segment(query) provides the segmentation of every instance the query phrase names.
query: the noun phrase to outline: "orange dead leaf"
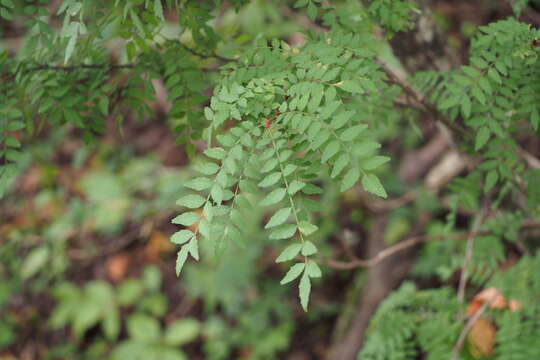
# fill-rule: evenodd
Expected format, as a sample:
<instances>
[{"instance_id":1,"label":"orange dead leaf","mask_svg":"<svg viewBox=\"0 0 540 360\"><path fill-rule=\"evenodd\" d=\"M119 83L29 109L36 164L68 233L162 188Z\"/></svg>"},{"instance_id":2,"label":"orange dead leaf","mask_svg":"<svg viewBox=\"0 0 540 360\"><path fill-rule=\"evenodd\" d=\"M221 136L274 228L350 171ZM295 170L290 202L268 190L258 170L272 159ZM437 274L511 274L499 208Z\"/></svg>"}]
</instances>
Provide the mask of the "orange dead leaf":
<instances>
[{"instance_id":1,"label":"orange dead leaf","mask_svg":"<svg viewBox=\"0 0 540 360\"><path fill-rule=\"evenodd\" d=\"M516 300L510 300L508 303L508 307L511 312L514 312L520 310L522 306L521 302Z\"/></svg>"},{"instance_id":2,"label":"orange dead leaf","mask_svg":"<svg viewBox=\"0 0 540 360\"><path fill-rule=\"evenodd\" d=\"M146 259L151 262L157 261L162 253L171 251L175 249L175 247L162 232L158 231L153 231L150 236L149 242L147 244L144 251Z\"/></svg>"},{"instance_id":3,"label":"orange dead leaf","mask_svg":"<svg viewBox=\"0 0 540 360\"><path fill-rule=\"evenodd\" d=\"M473 357L477 359L487 356L491 355L494 346L496 333L496 329L492 322L488 319L484 317L480 317L476 322L472 328L468 335L468 341L470 345L470 351Z\"/></svg>"},{"instance_id":4,"label":"orange dead leaf","mask_svg":"<svg viewBox=\"0 0 540 360\"><path fill-rule=\"evenodd\" d=\"M491 303L489 307L496 309L503 309L507 307L507 301L497 288L491 287L484 290L477 294L469 304L467 310L468 315L472 315L478 311L481 306L487 301L489 301L494 298Z\"/></svg>"},{"instance_id":5,"label":"orange dead leaf","mask_svg":"<svg viewBox=\"0 0 540 360\"><path fill-rule=\"evenodd\" d=\"M122 280L126 275L130 260L129 256L125 253L121 253L113 256L108 259L106 263L106 267L107 273L110 279L115 282Z\"/></svg>"},{"instance_id":6,"label":"orange dead leaf","mask_svg":"<svg viewBox=\"0 0 540 360\"><path fill-rule=\"evenodd\" d=\"M200 221L201 220L199 220L192 225L188 227L187 228L194 233L196 233L197 232ZM195 212L199 215L201 219L204 218L203 212L202 209L197 209L193 212Z\"/></svg>"}]
</instances>

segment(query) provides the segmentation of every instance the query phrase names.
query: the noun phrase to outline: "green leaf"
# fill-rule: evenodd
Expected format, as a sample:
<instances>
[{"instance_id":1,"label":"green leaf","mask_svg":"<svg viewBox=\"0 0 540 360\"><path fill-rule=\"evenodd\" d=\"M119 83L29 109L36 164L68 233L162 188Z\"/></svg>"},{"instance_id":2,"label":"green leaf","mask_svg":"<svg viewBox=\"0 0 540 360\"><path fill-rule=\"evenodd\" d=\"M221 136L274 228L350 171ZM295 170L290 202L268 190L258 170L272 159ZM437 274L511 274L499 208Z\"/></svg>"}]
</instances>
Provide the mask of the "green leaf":
<instances>
[{"instance_id":1,"label":"green leaf","mask_svg":"<svg viewBox=\"0 0 540 360\"><path fill-rule=\"evenodd\" d=\"M326 162L331 158L339 151L340 147L340 143L338 140L334 140L329 143L328 144L325 148L322 155L322 162Z\"/></svg>"},{"instance_id":2,"label":"green leaf","mask_svg":"<svg viewBox=\"0 0 540 360\"><path fill-rule=\"evenodd\" d=\"M342 133L341 137L342 141L346 142L355 140L361 133L367 129L367 125L363 124L360 124L347 129Z\"/></svg>"},{"instance_id":3,"label":"green leaf","mask_svg":"<svg viewBox=\"0 0 540 360\"><path fill-rule=\"evenodd\" d=\"M469 118L471 114L471 102L470 98L466 95L463 95L462 99L461 100L461 109L462 113L465 118Z\"/></svg>"},{"instance_id":4,"label":"green leaf","mask_svg":"<svg viewBox=\"0 0 540 360\"><path fill-rule=\"evenodd\" d=\"M306 221L301 221L299 224L299 229L303 234L307 236L315 232L318 228L317 226Z\"/></svg>"},{"instance_id":5,"label":"green leaf","mask_svg":"<svg viewBox=\"0 0 540 360\"><path fill-rule=\"evenodd\" d=\"M296 243L291 245L284 249L276 260L275 262L278 263L289 261L293 259L299 254L302 247L302 243Z\"/></svg>"},{"instance_id":6,"label":"green leaf","mask_svg":"<svg viewBox=\"0 0 540 360\"><path fill-rule=\"evenodd\" d=\"M487 174L485 179L484 190L486 192L488 192L497 184L499 177L497 170L493 169L495 170L490 170Z\"/></svg>"},{"instance_id":7,"label":"green leaf","mask_svg":"<svg viewBox=\"0 0 540 360\"><path fill-rule=\"evenodd\" d=\"M16 131L24 129L26 126L24 122L20 121L10 121L9 123L8 121L7 130L10 131Z\"/></svg>"},{"instance_id":8,"label":"green leaf","mask_svg":"<svg viewBox=\"0 0 540 360\"><path fill-rule=\"evenodd\" d=\"M290 182L288 188L288 194L292 196L302 189L305 185L306 187L306 183L302 182L298 180L294 180Z\"/></svg>"},{"instance_id":9,"label":"green leaf","mask_svg":"<svg viewBox=\"0 0 540 360\"><path fill-rule=\"evenodd\" d=\"M311 242L309 241L305 241L303 245L301 250L301 254L304 256L309 256L314 254L317 253L317 249L315 245Z\"/></svg>"},{"instance_id":10,"label":"green leaf","mask_svg":"<svg viewBox=\"0 0 540 360\"><path fill-rule=\"evenodd\" d=\"M343 192L351 188L358 180L360 176L359 170L356 168L351 168L345 175L343 179L341 184L340 191Z\"/></svg>"},{"instance_id":11,"label":"green leaf","mask_svg":"<svg viewBox=\"0 0 540 360\"><path fill-rule=\"evenodd\" d=\"M191 189L198 191L200 191L208 189L212 186L213 182L209 179L204 177L199 177L188 181L183 185Z\"/></svg>"},{"instance_id":12,"label":"green leaf","mask_svg":"<svg viewBox=\"0 0 540 360\"><path fill-rule=\"evenodd\" d=\"M317 12L317 8L314 3L310 2L307 8L308 17L313 21L316 19Z\"/></svg>"},{"instance_id":13,"label":"green leaf","mask_svg":"<svg viewBox=\"0 0 540 360\"><path fill-rule=\"evenodd\" d=\"M223 160L226 156L227 155L226 151L222 148L218 147L213 147L215 148L209 148L204 151L204 154L209 157L213 159Z\"/></svg>"},{"instance_id":14,"label":"green leaf","mask_svg":"<svg viewBox=\"0 0 540 360\"><path fill-rule=\"evenodd\" d=\"M354 94L361 94L365 91L364 90L361 86L358 81L350 80L343 80L336 85L341 88L341 89Z\"/></svg>"},{"instance_id":15,"label":"green leaf","mask_svg":"<svg viewBox=\"0 0 540 360\"><path fill-rule=\"evenodd\" d=\"M289 207L278 210L271 218L266 225L264 229L268 229L282 224L288 219L292 212L292 209Z\"/></svg>"},{"instance_id":16,"label":"green leaf","mask_svg":"<svg viewBox=\"0 0 540 360\"><path fill-rule=\"evenodd\" d=\"M199 259L198 246L198 241L196 237L193 237L191 241L187 244L184 246L188 248L188 250L189 254L196 260L198 261ZM201 225L202 227L202 223L201 221Z\"/></svg>"},{"instance_id":17,"label":"green leaf","mask_svg":"<svg viewBox=\"0 0 540 360\"><path fill-rule=\"evenodd\" d=\"M281 173L279 172L275 172L268 175L260 182L259 182L258 186L263 188L275 185L281 178Z\"/></svg>"},{"instance_id":18,"label":"green leaf","mask_svg":"<svg viewBox=\"0 0 540 360\"><path fill-rule=\"evenodd\" d=\"M308 183L302 190L302 192L308 195L314 195L323 194L324 192L324 190L322 188L311 183Z\"/></svg>"},{"instance_id":19,"label":"green leaf","mask_svg":"<svg viewBox=\"0 0 540 360\"><path fill-rule=\"evenodd\" d=\"M127 330L129 334L130 338L143 342L155 341L159 339L161 335L161 328L158 321L152 317L149 316L142 313L136 313L128 317L127 324Z\"/></svg>"},{"instance_id":20,"label":"green leaf","mask_svg":"<svg viewBox=\"0 0 540 360\"><path fill-rule=\"evenodd\" d=\"M268 194L260 203L261 206L267 206L275 204L282 200L285 197L286 193L286 189L284 188L277 188Z\"/></svg>"},{"instance_id":21,"label":"green leaf","mask_svg":"<svg viewBox=\"0 0 540 360\"><path fill-rule=\"evenodd\" d=\"M101 112L104 116L108 115L109 111L109 98L106 96L102 96L104 97L100 98L98 105Z\"/></svg>"},{"instance_id":22,"label":"green leaf","mask_svg":"<svg viewBox=\"0 0 540 360\"><path fill-rule=\"evenodd\" d=\"M390 158L385 156L376 156L368 158L361 163L361 168L368 171L373 170L384 164L390 160Z\"/></svg>"},{"instance_id":23,"label":"green leaf","mask_svg":"<svg viewBox=\"0 0 540 360\"><path fill-rule=\"evenodd\" d=\"M190 240L194 237L194 233L192 231L185 229L183 229L173 234L170 239L171 242L177 244L182 244Z\"/></svg>"},{"instance_id":24,"label":"green leaf","mask_svg":"<svg viewBox=\"0 0 540 360\"><path fill-rule=\"evenodd\" d=\"M211 193L212 199L213 199L215 203L219 205L222 203L223 199L223 188L217 183L216 183L212 186Z\"/></svg>"},{"instance_id":25,"label":"green leaf","mask_svg":"<svg viewBox=\"0 0 540 360\"><path fill-rule=\"evenodd\" d=\"M386 192L384 188L380 182L377 176L373 174L367 174L363 176L362 181L362 185L365 190L381 197L386 198L387 196Z\"/></svg>"},{"instance_id":26,"label":"green leaf","mask_svg":"<svg viewBox=\"0 0 540 360\"><path fill-rule=\"evenodd\" d=\"M349 120L355 113L354 111L343 111L334 117L331 122L330 125L333 129L339 129L346 124Z\"/></svg>"},{"instance_id":27,"label":"green leaf","mask_svg":"<svg viewBox=\"0 0 540 360\"><path fill-rule=\"evenodd\" d=\"M27 279L38 273L41 269L42 270L46 263L49 261L50 255L49 247L45 246L41 246L35 248L31 250L22 263L20 270L19 270L22 278Z\"/></svg>"},{"instance_id":28,"label":"green leaf","mask_svg":"<svg viewBox=\"0 0 540 360\"><path fill-rule=\"evenodd\" d=\"M332 170L331 177L334 178L338 176L344 169L348 164L350 160L349 155L345 153L340 155L335 162Z\"/></svg>"},{"instance_id":29,"label":"green leaf","mask_svg":"<svg viewBox=\"0 0 540 360\"><path fill-rule=\"evenodd\" d=\"M484 126L480 128L476 134L475 143L475 151L479 150L486 144L489 139L491 135L491 131L485 126ZM491 120L494 121L496 120Z\"/></svg>"},{"instance_id":30,"label":"green leaf","mask_svg":"<svg viewBox=\"0 0 540 360\"><path fill-rule=\"evenodd\" d=\"M200 162L202 163L198 163L193 166L194 170L205 175L211 175L216 174L220 167L216 164L211 162Z\"/></svg>"},{"instance_id":31,"label":"green leaf","mask_svg":"<svg viewBox=\"0 0 540 360\"><path fill-rule=\"evenodd\" d=\"M171 222L174 224L178 224L186 226L190 226L200 220L200 218L199 214L192 212L186 212L174 218Z\"/></svg>"},{"instance_id":32,"label":"green leaf","mask_svg":"<svg viewBox=\"0 0 540 360\"><path fill-rule=\"evenodd\" d=\"M162 5L161 0L154 0L154 12L157 17L161 20L164 21L163 9Z\"/></svg>"},{"instance_id":33,"label":"green leaf","mask_svg":"<svg viewBox=\"0 0 540 360\"><path fill-rule=\"evenodd\" d=\"M311 281L307 273L304 273L304 274L301 279L299 285L299 294L301 305L305 312L308 308L309 299L311 288Z\"/></svg>"},{"instance_id":34,"label":"green leaf","mask_svg":"<svg viewBox=\"0 0 540 360\"><path fill-rule=\"evenodd\" d=\"M269 237L271 240L275 240L286 239L291 237L295 234L297 229L296 224L284 224L279 226L278 226L270 233Z\"/></svg>"},{"instance_id":35,"label":"green leaf","mask_svg":"<svg viewBox=\"0 0 540 360\"><path fill-rule=\"evenodd\" d=\"M199 208L203 205L206 200L206 199L201 196L197 194L191 194L183 197L179 199L176 203L177 205L182 206L193 209L198 208Z\"/></svg>"},{"instance_id":36,"label":"green leaf","mask_svg":"<svg viewBox=\"0 0 540 360\"><path fill-rule=\"evenodd\" d=\"M306 266L306 271L305 269L306 274L310 277L319 278L322 276L322 273L318 265L315 261L311 260L309 260Z\"/></svg>"},{"instance_id":37,"label":"green leaf","mask_svg":"<svg viewBox=\"0 0 540 360\"><path fill-rule=\"evenodd\" d=\"M282 285L286 284L294 280L301 274L305 267L305 263L297 263L290 267L289 271L287 273L282 279L280 282L281 286Z\"/></svg>"},{"instance_id":38,"label":"green leaf","mask_svg":"<svg viewBox=\"0 0 540 360\"><path fill-rule=\"evenodd\" d=\"M200 323L196 319L190 318L185 318L178 320L174 321L167 329L164 336L164 341L167 345L174 346L180 346L184 344L188 343L194 340L199 334L201 328Z\"/></svg>"}]
</instances>

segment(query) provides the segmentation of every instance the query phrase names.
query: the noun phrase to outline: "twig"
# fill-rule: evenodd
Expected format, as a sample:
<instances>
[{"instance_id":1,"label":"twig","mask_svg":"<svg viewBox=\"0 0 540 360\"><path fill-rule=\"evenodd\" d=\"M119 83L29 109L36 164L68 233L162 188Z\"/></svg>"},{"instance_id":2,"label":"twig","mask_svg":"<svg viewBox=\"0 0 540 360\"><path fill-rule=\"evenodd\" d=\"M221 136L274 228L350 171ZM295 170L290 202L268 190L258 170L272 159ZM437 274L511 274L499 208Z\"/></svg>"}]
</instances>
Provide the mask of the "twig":
<instances>
[{"instance_id":1,"label":"twig","mask_svg":"<svg viewBox=\"0 0 540 360\"><path fill-rule=\"evenodd\" d=\"M480 308L468 321L466 325L461 332L456 343L453 348L452 353L452 360L459 360L459 353L464 343L466 337L471 330L475 324L487 309L500 294L496 292L490 299L483 304Z\"/></svg>"},{"instance_id":2,"label":"twig","mask_svg":"<svg viewBox=\"0 0 540 360\"><path fill-rule=\"evenodd\" d=\"M451 121L439 111L436 107L426 100L424 96L414 89L408 82L401 78L387 65L378 59L377 62L381 69L388 77L390 81L403 89L405 93L417 103L414 107L421 107L426 112L430 113L433 117L435 119L439 121L452 130L457 133L463 135L467 134L466 129Z\"/></svg>"},{"instance_id":3,"label":"twig","mask_svg":"<svg viewBox=\"0 0 540 360\"><path fill-rule=\"evenodd\" d=\"M486 212L486 207L484 206L480 213L475 216L472 228L472 230L467 238L467 243L465 256L463 264L463 268L460 277L458 288L458 302L463 302L464 301L466 285L468 274L468 268L472 259L474 241L485 216Z\"/></svg>"},{"instance_id":4,"label":"twig","mask_svg":"<svg viewBox=\"0 0 540 360\"><path fill-rule=\"evenodd\" d=\"M540 167L540 160L530 153L524 149L519 146L518 147L518 152L520 156L524 159L531 168L535 169L539 169Z\"/></svg>"},{"instance_id":5,"label":"twig","mask_svg":"<svg viewBox=\"0 0 540 360\"><path fill-rule=\"evenodd\" d=\"M369 259L359 259L349 262L345 262L329 259L321 259L319 262L335 269L344 270L348 270L363 267L371 267L381 262L394 254L424 242L431 241L454 239L464 239L474 235L475 237L478 233L469 232L461 234L442 235L426 236L428 235L415 236L400 242L381 251L373 257Z\"/></svg>"},{"instance_id":6,"label":"twig","mask_svg":"<svg viewBox=\"0 0 540 360\"><path fill-rule=\"evenodd\" d=\"M96 70L106 69L115 70L120 69L133 68L136 64L123 64L115 65L109 64L103 63L105 64L84 64L68 66L56 66L52 65L44 64L31 68L25 69L24 72L30 72L46 70L67 71L72 71L82 69L98 69Z\"/></svg>"}]
</instances>

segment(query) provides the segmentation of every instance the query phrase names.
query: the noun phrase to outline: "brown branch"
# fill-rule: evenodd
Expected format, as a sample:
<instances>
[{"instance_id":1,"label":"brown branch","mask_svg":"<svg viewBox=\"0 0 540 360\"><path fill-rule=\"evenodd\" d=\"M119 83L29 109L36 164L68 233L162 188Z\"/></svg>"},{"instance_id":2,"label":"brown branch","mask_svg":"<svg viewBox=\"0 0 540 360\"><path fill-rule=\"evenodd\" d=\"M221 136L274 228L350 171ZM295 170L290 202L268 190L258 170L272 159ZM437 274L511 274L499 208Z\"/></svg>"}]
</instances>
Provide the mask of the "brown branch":
<instances>
[{"instance_id":1,"label":"brown branch","mask_svg":"<svg viewBox=\"0 0 540 360\"><path fill-rule=\"evenodd\" d=\"M134 68L135 64L121 64L117 65L107 64L84 64L68 66L58 66L43 64L32 68L24 69L25 72L30 72L47 70L66 71L72 71L82 69L92 69L101 70L105 69L114 70L130 68Z\"/></svg>"},{"instance_id":2,"label":"brown branch","mask_svg":"<svg viewBox=\"0 0 540 360\"><path fill-rule=\"evenodd\" d=\"M452 360L458 360L460 351L463 346L465 339L468 334L472 329L476 322L477 322L487 309L500 294L496 291L491 298L483 304L480 308L468 321L466 325L460 334L456 343L453 348L452 353Z\"/></svg>"},{"instance_id":3,"label":"brown branch","mask_svg":"<svg viewBox=\"0 0 540 360\"><path fill-rule=\"evenodd\" d=\"M472 260L472 256L474 241L481 225L486 215L487 211L485 205L481 212L475 216L471 232L467 239L467 243L465 257L463 263L463 267L461 272L460 279L458 287L458 302L463 302L464 301L466 285L468 273L468 268Z\"/></svg>"},{"instance_id":4,"label":"brown branch","mask_svg":"<svg viewBox=\"0 0 540 360\"><path fill-rule=\"evenodd\" d=\"M467 134L467 130L458 124L451 121L445 116L421 94L415 89L405 80L401 78L387 65L380 60L376 60L381 69L388 77L391 82L403 89L406 95L413 99L416 103L414 107L419 107L431 115L435 120L439 121L458 134L464 135Z\"/></svg>"},{"instance_id":5,"label":"brown branch","mask_svg":"<svg viewBox=\"0 0 540 360\"><path fill-rule=\"evenodd\" d=\"M425 235L415 236L407 239L385 249L376 254L375 256L369 259L357 259L350 262L346 262L330 259L323 259L319 260L320 263L335 269L342 270L349 270L362 267L371 267L378 264L387 258L397 253L421 243L429 241L438 241L452 239L465 239L471 236L481 234L477 231L476 233L471 232L459 234L441 235L435 235L431 236Z\"/></svg>"}]
</instances>

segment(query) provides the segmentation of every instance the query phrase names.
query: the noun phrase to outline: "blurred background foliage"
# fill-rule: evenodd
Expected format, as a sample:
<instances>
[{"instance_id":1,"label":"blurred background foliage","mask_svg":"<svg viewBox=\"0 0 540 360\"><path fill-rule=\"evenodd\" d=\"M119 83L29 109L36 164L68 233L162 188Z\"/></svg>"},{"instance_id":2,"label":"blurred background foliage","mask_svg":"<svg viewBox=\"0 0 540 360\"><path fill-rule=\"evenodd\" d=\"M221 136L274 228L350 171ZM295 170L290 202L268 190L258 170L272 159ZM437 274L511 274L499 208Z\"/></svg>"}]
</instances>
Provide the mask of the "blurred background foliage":
<instances>
[{"instance_id":1,"label":"blurred background foliage","mask_svg":"<svg viewBox=\"0 0 540 360\"><path fill-rule=\"evenodd\" d=\"M173 272L177 249L168 241L175 228L169 221L175 214L174 201L186 191L183 185L192 175L188 166L202 144L188 141L181 135L187 130L197 132L196 114L187 115L178 109L167 109L158 93L154 103L139 102L137 108L124 107L109 124L95 124L108 129L104 138L92 143L90 134L74 127L42 127L19 160L18 178L0 204L0 359L142 359L147 360L208 359L322 359L333 339L343 330L339 319L350 317L355 298L366 279L365 273L325 269L324 284L314 287L310 312L302 312L294 290L278 285L284 268L273 263L278 251L260 229L265 214L255 209L245 224L251 243L240 252L225 249L219 260L207 255L195 266L188 266L179 280ZM232 57L240 49L260 37L284 39L292 43L301 42L310 9L296 9L293 1L253 0L224 2L214 10L216 19L209 23L222 36L218 53ZM331 256L333 247L357 245L365 234L362 227L371 221L359 206L357 193L349 192L340 197L338 189L326 183L319 228L320 252ZM432 1L437 21L448 32L451 45L464 53L475 26L508 15L512 9L498 1L477 1L478 13L455 12L454 7L468 9L468 1ZM379 141L396 148L392 140L399 133L399 146L412 150L423 141L416 111L390 109L390 104L370 104L372 112L365 114L366 119L384 119L370 123ZM409 205L393 210L384 234L385 244L392 244L409 232L421 211L429 211L436 215L427 228L430 234L444 233L451 222L442 206L426 192ZM411 275L421 286L437 286L454 277L461 264L447 255L463 250L453 242L434 242L425 247ZM7 2L0 0L0 49L29 49L21 46L30 28L10 29ZM477 261L495 268L506 256L502 243L480 238L475 246L488 248L473 253L490 255ZM208 70L203 75L194 72L188 90L202 94L192 99L196 106L207 101L214 74ZM360 16L367 11L355 1L336 1L336 10L346 26L358 26ZM185 23L166 13L168 21L161 30L162 42L180 37L184 43L193 43L192 34L183 31ZM405 188L389 170L390 165L380 173L390 194ZM27 11L40 13L42 7L57 8L59 1L42 0L32 3ZM386 41L375 44L386 61L393 63ZM108 56L129 59L129 52L117 54L118 44L110 43ZM401 31L407 22L394 22L390 32ZM408 284L395 295L397 299L412 288ZM410 10L405 4L397 13L408 14ZM162 85L173 90L176 79ZM59 22L58 17L52 16L41 21ZM481 284L481 271L472 275ZM370 11L384 17L376 7Z\"/></svg>"}]
</instances>

